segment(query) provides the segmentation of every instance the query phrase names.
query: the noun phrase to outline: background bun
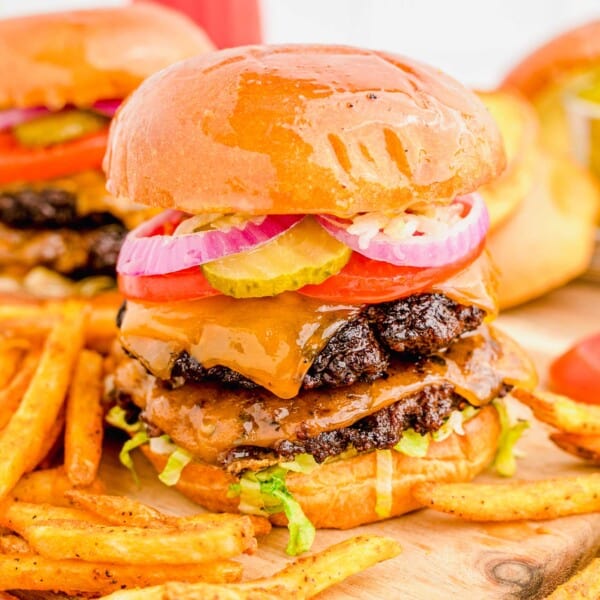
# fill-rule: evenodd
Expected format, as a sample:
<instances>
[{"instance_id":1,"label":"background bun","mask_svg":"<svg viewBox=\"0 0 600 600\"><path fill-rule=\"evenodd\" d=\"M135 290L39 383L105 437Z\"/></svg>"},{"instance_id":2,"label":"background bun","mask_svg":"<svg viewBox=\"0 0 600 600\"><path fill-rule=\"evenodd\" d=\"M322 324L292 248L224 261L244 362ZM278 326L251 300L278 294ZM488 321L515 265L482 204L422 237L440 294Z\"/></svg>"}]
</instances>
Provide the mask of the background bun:
<instances>
[{"instance_id":1,"label":"background bun","mask_svg":"<svg viewBox=\"0 0 600 600\"><path fill-rule=\"evenodd\" d=\"M122 98L128 95L149 75L177 61L213 49L212 44L204 33L193 22L177 12L153 4L136 4L130 7L43 14L0 21L0 71L3 75L0 84L0 110L15 107L29 107L43 105L57 110L67 104L88 105L99 99Z\"/></svg>"},{"instance_id":2,"label":"background bun","mask_svg":"<svg viewBox=\"0 0 600 600\"><path fill-rule=\"evenodd\" d=\"M502 85L503 88L517 90L531 100L537 111L541 122L541 140L545 147L557 153L570 153L570 143L568 125L563 103L564 89L572 84L576 78L591 70L600 68L600 19L569 31L553 39L522 60L506 77Z\"/></svg>"},{"instance_id":3,"label":"background bun","mask_svg":"<svg viewBox=\"0 0 600 600\"><path fill-rule=\"evenodd\" d=\"M372 452L348 459L322 465L309 475L290 473L286 481L289 489L302 506L307 516L317 528L335 528L344 529L380 520L375 512L376 454ZM500 426L496 409L488 405L477 416L466 423L464 437L454 434L442 442L431 445L428 455L424 458L412 458L397 452L392 452L394 464L392 516L396 516L420 507L412 498L409 491L413 485L422 481L469 481L490 464L495 454L500 433ZM190 463L184 470L180 481L176 487L185 495L212 511L237 511L238 499L227 498L227 487L236 480L223 470L212 466ZM164 467L166 460L164 456L151 453L147 446L142 446L143 451L159 471ZM270 517L275 524L284 525L286 521L283 513Z\"/></svg>"},{"instance_id":4,"label":"background bun","mask_svg":"<svg viewBox=\"0 0 600 600\"><path fill-rule=\"evenodd\" d=\"M344 213L402 208L413 200L448 199L473 190L500 173L505 163L499 132L486 109L474 94L438 70L399 56L347 47L298 45L236 48L190 59L153 76L129 99L114 121L105 165L110 193L142 203L197 212L294 213Z\"/></svg>"}]
</instances>

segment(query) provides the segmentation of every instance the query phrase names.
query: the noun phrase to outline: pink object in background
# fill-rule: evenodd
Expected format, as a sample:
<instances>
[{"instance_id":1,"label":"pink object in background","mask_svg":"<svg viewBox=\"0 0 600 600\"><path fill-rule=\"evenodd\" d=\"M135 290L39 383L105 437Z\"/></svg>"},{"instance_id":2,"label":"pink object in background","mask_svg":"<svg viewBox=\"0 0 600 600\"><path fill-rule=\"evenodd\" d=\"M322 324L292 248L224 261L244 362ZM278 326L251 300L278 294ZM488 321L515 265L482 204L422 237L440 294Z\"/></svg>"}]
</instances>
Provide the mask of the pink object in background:
<instances>
[{"instance_id":1,"label":"pink object in background","mask_svg":"<svg viewBox=\"0 0 600 600\"><path fill-rule=\"evenodd\" d=\"M203 28L218 48L224 48L249 44L261 43L261 33L260 12L258 0L154 0L159 3L173 8L187 15Z\"/></svg>"}]
</instances>

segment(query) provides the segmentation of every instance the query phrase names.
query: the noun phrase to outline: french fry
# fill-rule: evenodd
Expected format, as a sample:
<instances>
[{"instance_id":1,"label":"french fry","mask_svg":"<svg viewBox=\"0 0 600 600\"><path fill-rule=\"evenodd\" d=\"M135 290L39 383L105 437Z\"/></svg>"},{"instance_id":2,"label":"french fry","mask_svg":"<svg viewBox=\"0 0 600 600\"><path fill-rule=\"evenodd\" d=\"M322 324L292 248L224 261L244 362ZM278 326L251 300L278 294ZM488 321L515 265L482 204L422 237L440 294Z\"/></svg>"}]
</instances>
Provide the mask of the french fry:
<instances>
[{"instance_id":1,"label":"french fry","mask_svg":"<svg viewBox=\"0 0 600 600\"><path fill-rule=\"evenodd\" d=\"M25 540L20 536L12 534L8 534L0 536L0 554L32 554L33 552Z\"/></svg>"},{"instance_id":2,"label":"french fry","mask_svg":"<svg viewBox=\"0 0 600 600\"><path fill-rule=\"evenodd\" d=\"M80 305L73 303L65 305L64 316L51 331L45 343L38 367L26 392L18 408L5 428L0 433L0 499L5 498L26 471L32 455L38 457L63 404L75 360L83 344L83 336L85 321L85 313ZM27 439L27 444L22 443Z\"/></svg>"},{"instance_id":3,"label":"french fry","mask_svg":"<svg viewBox=\"0 0 600 600\"><path fill-rule=\"evenodd\" d=\"M0 600L20 600L20 599L13 595L7 592L4 592L0 591Z\"/></svg>"},{"instance_id":4,"label":"french fry","mask_svg":"<svg viewBox=\"0 0 600 600\"><path fill-rule=\"evenodd\" d=\"M99 517L81 509L64 507L59 507L46 504L35 504L5 500L0 506L0 525L4 526L20 534L28 527L35 524L59 520L72 522L77 521L83 522L87 524L107 524L104 520Z\"/></svg>"},{"instance_id":5,"label":"french fry","mask_svg":"<svg viewBox=\"0 0 600 600\"><path fill-rule=\"evenodd\" d=\"M423 506L468 520L486 521L543 520L570 515L596 512L600 511L600 473L586 475L535 481L519 481L503 484L451 483L426 483L418 484L412 488L413 497Z\"/></svg>"},{"instance_id":6,"label":"french fry","mask_svg":"<svg viewBox=\"0 0 600 600\"><path fill-rule=\"evenodd\" d=\"M113 525L146 528L150 527L157 528L177 528L177 518L167 516L152 508L133 499L123 496L116 496L90 493L79 490L69 490L64 494L73 504L94 514Z\"/></svg>"},{"instance_id":7,"label":"french fry","mask_svg":"<svg viewBox=\"0 0 600 600\"><path fill-rule=\"evenodd\" d=\"M563 450L580 458L590 461L596 465L600 465L600 435L582 435L566 433L556 433L550 435L550 439L559 447Z\"/></svg>"},{"instance_id":8,"label":"french fry","mask_svg":"<svg viewBox=\"0 0 600 600\"><path fill-rule=\"evenodd\" d=\"M158 529L93 525L79 521L59 520L47 521L42 524L28 526L19 532L36 552L49 558L77 558L87 561L108 562L116 564L133 564L142 565L194 563L229 558L256 548L251 521L243 516L217 527L202 530Z\"/></svg>"},{"instance_id":9,"label":"french fry","mask_svg":"<svg viewBox=\"0 0 600 600\"><path fill-rule=\"evenodd\" d=\"M103 425L103 409L101 404L103 387L103 360L100 354L89 350L83 350L79 356L68 396L66 409L65 448L65 467L68 477L75 486L83 486L90 485L95 478L98 470L102 453Z\"/></svg>"},{"instance_id":10,"label":"french fry","mask_svg":"<svg viewBox=\"0 0 600 600\"><path fill-rule=\"evenodd\" d=\"M66 474L63 467L40 470L29 473L22 477L11 493L10 497L15 500L32 503L49 504L68 507L72 506L72 502L65 496L65 492L74 488ZM100 494L104 491L104 487L101 481L97 479L85 490L92 493Z\"/></svg>"},{"instance_id":11,"label":"french fry","mask_svg":"<svg viewBox=\"0 0 600 600\"><path fill-rule=\"evenodd\" d=\"M229 520L238 520L240 515L203 513L197 515L178 517L166 515L155 509L128 497L99 494L95 494L80 490L70 490L64 494L74 505L87 510L99 516L114 525L137 527L189 529L195 527L213 527ZM271 530L271 525L267 518L252 515L248 515L254 530L254 535L258 537L268 534Z\"/></svg>"},{"instance_id":12,"label":"french fry","mask_svg":"<svg viewBox=\"0 0 600 600\"><path fill-rule=\"evenodd\" d=\"M369 535L355 537L334 545L320 553L299 559L272 576L245 583L224 586L172 583L145 590L133 590L114 593L103 600L199 600L211 598L217 600L264 600L275 598L282 600L302 600L313 597L325 589L344 580L348 577L380 562L397 556L401 551L399 544L393 539Z\"/></svg>"},{"instance_id":13,"label":"french fry","mask_svg":"<svg viewBox=\"0 0 600 600\"><path fill-rule=\"evenodd\" d=\"M570 579L554 590L545 600L590 600L600 598L600 558L597 558L589 563L585 568L577 573Z\"/></svg>"},{"instance_id":14,"label":"french fry","mask_svg":"<svg viewBox=\"0 0 600 600\"><path fill-rule=\"evenodd\" d=\"M65 423L65 411L63 406L51 427L39 450L37 455L31 454L26 462L25 472L27 473L34 470L37 467L46 468L50 466L59 448L59 441L62 442L62 435Z\"/></svg>"},{"instance_id":15,"label":"french fry","mask_svg":"<svg viewBox=\"0 0 600 600\"><path fill-rule=\"evenodd\" d=\"M28 387L38 365L40 354L36 351L30 351L22 362L20 370L2 391L0 391L0 430L6 426L17 409Z\"/></svg>"},{"instance_id":16,"label":"french fry","mask_svg":"<svg viewBox=\"0 0 600 600\"><path fill-rule=\"evenodd\" d=\"M15 374L23 353L24 348L15 342L17 341L10 338L0 338L0 390L7 386Z\"/></svg>"},{"instance_id":17,"label":"french fry","mask_svg":"<svg viewBox=\"0 0 600 600\"><path fill-rule=\"evenodd\" d=\"M154 585L174 580L191 582L206 581L221 583L240 581L243 566L233 561L213 561L199 564L155 565L151 568L142 569L137 565L117 565L104 562L86 562L78 560L54 560L34 555L13 554L0 556L0 589L59 590L69 594L91 593L104 594L127 587L131 588Z\"/></svg>"},{"instance_id":18,"label":"french fry","mask_svg":"<svg viewBox=\"0 0 600 600\"><path fill-rule=\"evenodd\" d=\"M565 432L586 435L600 435L600 406L575 402L567 397L547 392L538 391L530 392L516 387L510 394L531 408L536 418Z\"/></svg>"}]
</instances>

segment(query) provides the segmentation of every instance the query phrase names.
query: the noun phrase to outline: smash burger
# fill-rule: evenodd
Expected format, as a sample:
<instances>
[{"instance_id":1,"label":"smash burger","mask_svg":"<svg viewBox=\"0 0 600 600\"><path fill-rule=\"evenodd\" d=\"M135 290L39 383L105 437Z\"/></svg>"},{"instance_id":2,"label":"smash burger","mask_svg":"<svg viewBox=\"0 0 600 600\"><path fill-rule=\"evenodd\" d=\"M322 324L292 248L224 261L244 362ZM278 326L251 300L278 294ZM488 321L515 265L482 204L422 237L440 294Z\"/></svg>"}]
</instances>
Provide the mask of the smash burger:
<instances>
[{"instance_id":1,"label":"smash burger","mask_svg":"<svg viewBox=\"0 0 600 600\"><path fill-rule=\"evenodd\" d=\"M118 259L119 285L127 301L119 316L120 340L125 351L114 371L115 403L108 420L131 434L120 456L131 467L130 450L139 445L160 472L160 478L213 511L232 510L269 515L276 524L289 523L291 553L309 548L315 527L347 528L417 509L409 489L417 480L469 480L493 461L502 435L506 453L517 432L509 429L499 399L514 385L533 385L531 365L512 341L486 323L495 315L494 271L483 248L488 219L482 199L473 191L504 168L500 135L485 108L473 94L437 70L399 56L347 47L323 46L241 47L191 59L154 75L133 94L113 122L106 162L109 190L118 197L167 210L129 234Z\"/></svg>"},{"instance_id":2,"label":"smash burger","mask_svg":"<svg viewBox=\"0 0 600 600\"><path fill-rule=\"evenodd\" d=\"M114 284L114 269L119 248L128 228L139 223L140 210L130 204L115 204L105 191L105 181L100 169L107 142L110 121L122 100L147 76L176 61L212 49L207 37L191 21L173 11L150 5L139 6L37 15L0 21L0 169L0 294L45 296L90 295Z\"/></svg>"}]
</instances>

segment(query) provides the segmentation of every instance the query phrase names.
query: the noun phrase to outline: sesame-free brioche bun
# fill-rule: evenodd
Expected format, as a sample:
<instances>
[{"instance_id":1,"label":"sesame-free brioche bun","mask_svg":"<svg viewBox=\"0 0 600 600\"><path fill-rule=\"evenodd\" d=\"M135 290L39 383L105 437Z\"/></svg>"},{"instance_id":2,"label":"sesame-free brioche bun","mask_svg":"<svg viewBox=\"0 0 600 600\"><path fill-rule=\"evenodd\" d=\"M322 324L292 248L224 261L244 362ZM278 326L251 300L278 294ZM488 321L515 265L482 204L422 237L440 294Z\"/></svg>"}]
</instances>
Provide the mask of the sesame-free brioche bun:
<instances>
[{"instance_id":1,"label":"sesame-free brioche bun","mask_svg":"<svg viewBox=\"0 0 600 600\"><path fill-rule=\"evenodd\" d=\"M56 110L67 104L87 106L100 99L123 98L129 94L149 75L175 62L213 49L212 44L202 30L186 17L172 10L151 4L137 4L129 7L86 10L35 15L4 20L0 20L0 73L4 73L0 87L0 109L46 106Z\"/></svg>"},{"instance_id":2,"label":"sesame-free brioche bun","mask_svg":"<svg viewBox=\"0 0 600 600\"><path fill-rule=\"evenodd\" d=\"M476 95L436 69L396 55L342 46L289 45L234 48L189 59L151 77L130 97L113 122L105 165L110 193L141 203L192 212L297 213L352 213L360 211L398 210L417 200L450 199L474 190L498 174L505 167L501 138L493 120Z\"/></svg>"},{"instance_id":3,"label":"sesame-free brioche bun","mask_svg":"<svg viewBox=\"0 0 600 600\"><path fill-rule=\"evenodd\" d=\"M393 463L391 516L396 516L419 508L420 504L412 498L410 491L414 484L425 481L461 482L471 480L491 463L496 452L500 431L497 409L488 405L464 425L465 435L454 434L441 442L431 443L426 458L413 458L392 450L391 455ZM321 465L308 474L288 473L286 485L316 528L334 528L345 529L382 519L376 512L377 452L371 452ZM237 480L219 467L193 462L186 466L176 487L182 493L209 510L236 512L239 500L227 496L228 487ZM143 445L141 449L159 472L166 465L166 456L152 453L148 445ZM270 517L276 525L284 525L286 520L283 514L275 514Z\"/></svg>"},{"instance_id":4,"label":"sesame-free brioche bun","mask_svg":"<svg viewBox=\"0 0 600 600\"><path fill-rule=\"evenodd\" d=\"M600 70L600 20L596 20L566 32L547 42L522 60L504 79L502 87L518 91L531 100L538 113L541 123L541 140L548 149L564 154L571 154L570 141L567 118L563 103L565 90L574 84L578 78L587 73Z\"/></svg>"}]
</instances>

